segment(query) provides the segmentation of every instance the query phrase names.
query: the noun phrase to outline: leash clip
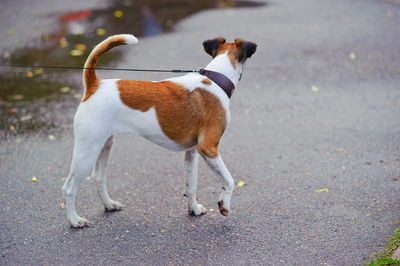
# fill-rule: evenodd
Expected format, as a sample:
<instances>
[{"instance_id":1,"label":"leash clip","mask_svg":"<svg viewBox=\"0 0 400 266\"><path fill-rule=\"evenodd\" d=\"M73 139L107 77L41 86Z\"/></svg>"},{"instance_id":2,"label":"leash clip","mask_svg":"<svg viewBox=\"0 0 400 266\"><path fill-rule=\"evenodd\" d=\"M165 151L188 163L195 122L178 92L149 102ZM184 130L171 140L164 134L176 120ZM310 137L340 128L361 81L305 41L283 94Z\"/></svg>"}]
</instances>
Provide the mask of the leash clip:
<instances>
[{"instance_id":1,"label":"leash clip","mask_svg":"<svg viewBox=\"0 0 400 266\"><path fill-rule=\"evenodd\" d=\"M201 67L198 67L194 72L198 73L202 75L204 74L205 69Z\"/></svg>"}]
</instances>

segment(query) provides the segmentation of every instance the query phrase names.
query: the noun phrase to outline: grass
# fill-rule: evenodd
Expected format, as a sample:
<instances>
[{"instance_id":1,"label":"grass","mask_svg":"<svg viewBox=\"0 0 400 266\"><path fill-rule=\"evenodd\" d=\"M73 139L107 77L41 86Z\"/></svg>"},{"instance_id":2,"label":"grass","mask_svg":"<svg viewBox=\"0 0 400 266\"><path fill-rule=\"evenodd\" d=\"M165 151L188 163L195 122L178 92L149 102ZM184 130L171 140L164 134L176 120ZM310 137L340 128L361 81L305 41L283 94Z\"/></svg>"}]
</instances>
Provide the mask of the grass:
<instances>
[{"instance_id":1,"label":"grass","mask_svg":"<svg viewBox=\"0 0 400 266\"><path fill-rule=\"evenodd\" d=\"M396 248L400 246L400 227L399 227L391 238L389 242L385 244L386 248L382 253L378 254L376 258L371 260L367 266L373 266L394 265L400 265L400 261L392 258L392 255Z\"/></svg>"}]
</instances>

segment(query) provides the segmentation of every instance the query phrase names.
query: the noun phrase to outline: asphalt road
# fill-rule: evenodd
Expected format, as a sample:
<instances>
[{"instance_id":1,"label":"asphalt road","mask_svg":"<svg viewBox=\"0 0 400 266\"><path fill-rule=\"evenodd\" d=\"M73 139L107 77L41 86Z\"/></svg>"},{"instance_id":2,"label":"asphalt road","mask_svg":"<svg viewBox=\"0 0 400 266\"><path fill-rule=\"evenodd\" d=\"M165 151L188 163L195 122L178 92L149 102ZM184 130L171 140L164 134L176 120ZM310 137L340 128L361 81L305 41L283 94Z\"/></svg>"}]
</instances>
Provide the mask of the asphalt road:
<instances>
[{"instance_id":1,"label":"asphalt road","mask_svg":"<svg viewBox=\"0 0 400 266\"><path fill-rule=\"evenodd\" d=\"M231 105L232 121L222 140L220 151L236 182L242 179L247 185L235 189L232 201L232 212L228 219L217 212L217 198L221 188L210 170L201 161L198 194L199 201L211 211L201 217L188 217L184 190L183 154L165 150L135 136L117 136L108 171L108 186L111 197L127 205L121 212L105 213L91 181L84 182L79 192L77 202L78 213L90 220L90 227L80 230L70 228L62 204L61 185L68 172L73 142L71 124L53 140L35 136L7 140L0 145L0 265L33 264L190 264L194 263L216 265L239 264L290 265L359 265L368 262L370 256L381 250L399 224L400 132L400 2L395 0L380 1L376 0L328 1L310 0L294 1L269 1L268 6L252 9L212 10L199 13L181 22L175 33L139 40L139 46L122 48L126 55L118 66L134 65L139 67L190 68L205 65L210 58L202 50L201 41L221 35L229 40L238 37L258 43L258 50L248 62L242 81L232 98ZM167 74L100 73L102 77L119 77L151 80L165 78ZM74 106L59 110L72 121ZM31 182L32 175L37 177L37 182Z\"/></svg>"}]
</instances>

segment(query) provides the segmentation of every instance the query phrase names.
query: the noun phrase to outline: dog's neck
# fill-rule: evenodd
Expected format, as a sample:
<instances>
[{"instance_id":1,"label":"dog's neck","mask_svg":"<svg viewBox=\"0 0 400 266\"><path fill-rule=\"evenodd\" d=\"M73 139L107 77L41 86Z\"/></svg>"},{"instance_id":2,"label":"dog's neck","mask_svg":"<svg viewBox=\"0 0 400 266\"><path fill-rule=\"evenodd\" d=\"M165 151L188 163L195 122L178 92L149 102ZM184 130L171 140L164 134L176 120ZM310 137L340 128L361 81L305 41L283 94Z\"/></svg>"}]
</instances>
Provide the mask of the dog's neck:
<instances>
[{"instance_id":1,"label":"dog's neck","mask_svg":"<svg viewBox=\"0 0 400 266\"><path fill-rule=\"evenodd\" d=\"M238 63L234 67L229 59L227 53L216 56L204 69L209 70L213 71L218 72L224 75L229 79L230 79L235 86L236 87L240 79L243 68L242 64Z\"/></svg>"}]
</instances>

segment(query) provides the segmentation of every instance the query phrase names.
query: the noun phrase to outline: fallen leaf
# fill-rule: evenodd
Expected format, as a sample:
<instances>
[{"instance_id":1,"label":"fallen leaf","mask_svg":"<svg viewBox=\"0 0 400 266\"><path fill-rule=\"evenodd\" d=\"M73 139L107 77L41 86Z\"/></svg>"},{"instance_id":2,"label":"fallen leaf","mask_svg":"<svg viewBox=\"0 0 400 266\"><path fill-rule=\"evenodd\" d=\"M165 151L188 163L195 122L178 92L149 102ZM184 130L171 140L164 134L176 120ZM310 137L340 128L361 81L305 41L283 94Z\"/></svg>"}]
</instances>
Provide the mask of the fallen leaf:
<instances>
[{"instance_id":1,"label":"fallen leaf","mask_svg":"<svg viewBox=\"0 0 400 266\"><path fill-rule=\"evenodd\" d=\"M353 60L356 59L357 56L356 55L354 52L352 52L349 54L349 58Z\"/></svg>"},{"instance_id":2,"label":"fallen leaf","mask_svg":"<svg viewBox=\"0 0 400 266\"><path fill-rule=\"evenodd\" d=\"M161 233L165 232L165 229L161 229L160 231Z\"/></svg>"},{"instance_id":3,"label":"fallen leaf","mask_svg":"<svg viewBox=\"0 0 400 266\"><path fill-rule=\"evenodd\" d=\"M68 178L65 177L61 178L61 182L62 180L63 182L67 180L67 179Z\"/></svg>"},{"instance_id":4,"label":"fallen leaf","mask_svg":"<svg viewBox=\"0 0 400 266\"><path fill-rule=\"evenodd\" d=\"M73 56L82 56L83 55L83 51L82 50L74 49L70 51L70 55Z\"/></svg>"},{"instance_id":5,"label":"fallen leaf","mask_svg":"<svg viewBox=\"0 0 400 266\"><path fill-rule=\"evenodd\" d=\"M116 10L115 12L114 10L114 15L116 18L120 18L123 17L123 11L121 10Z\"/></svg>"},{"instance_id":6,"label":"fallen leaf","mask_svg":"<svg viewBox=\"0 0 400 266\"><path fill-rule=\"evenodd\" d=\"M36 182L37 181L37 177L35 176L33 176L31 180L32 182Z\"/></svg>"},{"instance_id":7,"label":"fallen leaf","mask_svg":"<svg viewBox=\"0 0 400 266\"><path fill-rule=\"evenodd\" d=\"M8 31L8 35L12 35L14 32L14 31L11 27Z\"/></svg>"},{"instance_id":8,"label":"fallen leaf","mask_svg":"<svg viewBox=\"0 0 400 266\"><path fill-rule=\"evenodd\" d=\"M39 75L43 74L44 70L43 68L39 68L35 69L34 73L35 75Z\"/></svg>"},{"instance_id":9,"label":"fallen leaf","mask_svg":"<svg viewBox=\"0 0 400 266\"><path fill-rule=\"evenodd\" d=\"M390 11L388 11L386 15L387 15L388 18L392 18L393 17L393 13Z\"/></svg>"},{"instance_id":10,"label":"fallen leaf","mask_svg":"<svg viewBox=\"0 0 400 266\"><path fill-rule=\"evenodd\" d=\"M65 208L65 204L63 203L62 203L59 205L61 209L64 209Z\"/></svg>"},{"instance_id":11,"label":"fallen leaf","mask_svg":"<svg viewBox=\"0 0 400 266\"><path fill-rule=\"evenodd\" d=\"M15 129L16 128L12 125L10 125L9 128L9 130L14 131Z\"/></svg>"},{"instance_id":12,"label":"fallen leaf","mask_svg":"<svg viewBox=\"0 0 400 266\"><path fill-rule=\"evenodd\" d=\"M314 92L319 92L319 88L314 85L312 85L311 90Z\"/></svg>"},{"instance_id":13,"label":"fallen leaf","mask_svg":"<svg viewBox=\"0 0 400 266\"><path fill-rule=\"evenodd\" d=\"M338 148L337 147L336 152L343 152L344 150L344 148L340 148L342 147Z\"/></svg>"},{"instance_id":14,"label":"fallen leaf","mask_svg":"<svg viewBox=\"0 0 400 266\"><path fill-rule=\"evenodd\" d=\"M26 75L28 78L32 78L34 75L35 74L31 71L27 71Z\"/></svg>"},{"instance_id":15,"label":"fallen leaf","mask_svg":"<svg viewBox=\"0 0 400 266\"><path fill-rule=\"evenodd\" d=\"M237 185L238 187L242 187L246 185L246 183L244 181L240 180Z\"/></svg>"},{"instance_id":16,"label":"fallen leaf","mask_svg":"<svg viewBox=\"0 0 400 266\"><path fill-rule=\"evenodd\" d=\"M328 188L324 188L316 190L316 192L329 192Z\"/></svg>"},{"instance_id":17,"label":"fallen leaf","mask_svg":"<svg viewBox=\"0 0 400 266\"><path fill-rule=\"evenodd\" d=\"M100 36L105 35L106 31L104 28L99 28L97 29L96 30L96 34Z\"/></svg>"},{"instance_id":18,"label":"fallen leaf","mask_svg":"<svg viewBox=\"0 0 400 266\"><path fill-rule=\"evenodd\" d=\"M85 44L76 44L75 47L75 49L83 51L85 51L87 47L86 46Z\"/></svg>"},{"instance_id":19,"label":"fallen leaf","mask_svg":"<svg viewBox=\"0 0 400 266\"><path fill-rule=\"evenodd\" d=\"M26 121L32 119L33 116L30 114L20 117L20 121Z\"/></svg>"},{"instance_id":20,"label":"fallen leaf","mask_svg":"<svg viewBox=\"0 0 400 266\"><path fill-rule=\"evenodd\" d=\"M395 176L394 178L393 176L393 181L398 181L400 178L400 176Z\"/></svg>"},{"instance_id":21,"label":"fallen leaf","mask_svg":"<svg viewBox=\"0 0 400 266\"><path fill-rule=\"evenodd\" d=\"M70 87L62 87L62 89L61 87L59 91L62 93L68 93L70 91Z\"/></svg>"},{"instance_id":22,"label":"fallen leaf","mask_svg":"<svg viewBox=\"0 0 400 266\"><path fill-rule=\"evenodd\" d=\"M55 140L56 139L55 136L50 134L49 136L48 134L48 139L51 140Z\"/></svg>"},{"instance_id":23,"label":"fallen leaf","mask_svg":"<svg viewBox=\"0 0 400 266\"><path fill-rule=\"evenodd\" d=\"M24 97L24 95L18 94L14 94L16 95L12 95L11 98L11 99L16 100L22 100Z\"/></svg>"},{"instance_id":24,"label":"fallen leaf","mask_svg":"<svg viewBox=\"0 0 400 266\"><path fill-rule=\"evenodd\" d=\"M59 42L60 47L62 48L66 48L69 44L66 39L65 37L62 37Z\"/></svg>"}]
</instances>

